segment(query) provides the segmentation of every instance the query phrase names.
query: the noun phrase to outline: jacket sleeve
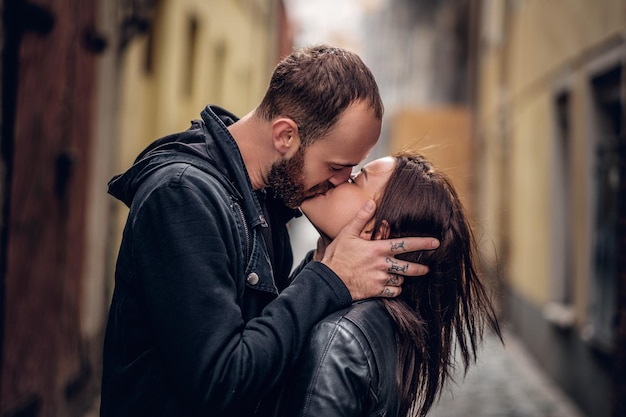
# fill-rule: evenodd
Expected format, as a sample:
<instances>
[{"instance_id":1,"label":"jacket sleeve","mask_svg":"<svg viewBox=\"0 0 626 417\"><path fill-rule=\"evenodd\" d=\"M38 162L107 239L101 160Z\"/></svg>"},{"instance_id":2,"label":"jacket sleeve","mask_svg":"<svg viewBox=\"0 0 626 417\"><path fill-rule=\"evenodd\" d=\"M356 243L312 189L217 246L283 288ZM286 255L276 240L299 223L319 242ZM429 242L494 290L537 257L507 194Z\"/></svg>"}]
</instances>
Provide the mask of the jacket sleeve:
<instances>
[{"instance_id":1,"label":"jacket sleeve","mask_svg":"<svg viewBox=\"0 0 626 417\"><path fill-rule=\"evenodd\" d=\"M306 254L304 258L297 267L294 268L290 276L290 281L292 281L296 276L300 274L307 265L312 261L314 253L313 249Z\"/></svg>"},{"instance_id":2,"label":"jacket sleeve","mask_svg":"<svg viewBox=\"0 0 626 417\"><path fill-rule=\"evenodd\" d=\"M279 413L279 417L315 417L319 416L330 417L357 417L366 415L370 407L369 401L373 370L375 365L371 350L358 328L350 322L340 318L336 320L324 320L315 327L293 372L286 382Z\"/></svg>"},{"instance_id":3,"label":"jacket sleeve","mask_svg":"<svg viewBox=\"0 0 626 417\"><path fill-rule=\"evenodd\" d=\"M245 278L233 275L237 246L232 234L232 216L227 213L229 206L219 199L219 193L206 193L206 184L199 185L192 181L161 186L153 191L139 210L132 232L134 264L140 294L164 364L175 386L196 412L214 416L237 415L257 403L293 363L314 324L326 315L351 303L350 294L336 275L321 263L314 262L307 266L286 290L266 307L260 316L245 323L239 305Z\"/></svg>"}]
</instances>

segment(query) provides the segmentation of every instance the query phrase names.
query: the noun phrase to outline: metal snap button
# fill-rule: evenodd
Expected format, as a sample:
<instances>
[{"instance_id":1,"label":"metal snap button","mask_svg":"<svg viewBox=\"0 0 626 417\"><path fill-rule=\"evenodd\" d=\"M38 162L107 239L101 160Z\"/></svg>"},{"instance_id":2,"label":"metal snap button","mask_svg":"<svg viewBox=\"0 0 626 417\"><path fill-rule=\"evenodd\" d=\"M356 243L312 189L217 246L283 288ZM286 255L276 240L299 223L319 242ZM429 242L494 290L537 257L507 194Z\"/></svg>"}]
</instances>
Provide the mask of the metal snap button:
<instances>
[{"instance_id":1,"label":"metal snap button","mask_svg":"<svg viewBox=\"0 0 626 417\"><path fill-rule=\"evenodd\" d=\"M256 273L252 272L247 277L247 282L251 285L257 285L259 281L259 277Z\"/></svg>"}]
</instances>

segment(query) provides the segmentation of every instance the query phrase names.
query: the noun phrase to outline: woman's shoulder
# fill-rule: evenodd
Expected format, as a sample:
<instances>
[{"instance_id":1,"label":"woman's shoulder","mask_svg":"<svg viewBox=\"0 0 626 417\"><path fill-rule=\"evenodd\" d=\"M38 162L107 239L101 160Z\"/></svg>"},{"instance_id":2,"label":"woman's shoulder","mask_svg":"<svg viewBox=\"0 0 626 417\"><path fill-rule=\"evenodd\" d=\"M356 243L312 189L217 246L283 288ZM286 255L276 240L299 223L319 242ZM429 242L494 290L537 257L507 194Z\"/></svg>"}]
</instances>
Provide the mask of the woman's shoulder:
<instances>
[{"instance_id":1,"label":"woman's shoulder","mask_svg":"<svg viewBox=\"0 0 626 417\"><path fill-rule=\"evenodd\" d=\"M371 299L354 303L349 307L329 315L317 324L313 331L313 335L321 339L330 340L341 337L343 344L346 338L356 340L361 349L371 351L377 356L390 352L395 352L396 334L396 326L380 300Z\"/></svg>"},{"instance_id":2,"label":"woman's shoulder","mask_svg":"<svg viewBox=\"0 0 626 417\"><path fill-rule=\"evenodd\" d=\"M377 329L383 327L387 329L395 330L392 319L386 310L381 300L375 299L370 299L362 301L356 302L344 309L329 315L319 322L317 326L324 325L332 325L355 326L363 332L368 333L372 328Z\"/></svg>"},{"instance_id":3,"label":"woman's shoulder","mask_svg":"<svg viewBox=\"0 0 626 417\"><path fill-rule=\"evenodd\" d=\"M318 328L321 325L337 325L341 324L345 325L354 324L358 325L363 322L374 320L386 320L390 318L381 301L376 299L370 299L368 300L358 301L343 309L330 314L322 319L317 325Z\"/></svg>"}]
</instances>

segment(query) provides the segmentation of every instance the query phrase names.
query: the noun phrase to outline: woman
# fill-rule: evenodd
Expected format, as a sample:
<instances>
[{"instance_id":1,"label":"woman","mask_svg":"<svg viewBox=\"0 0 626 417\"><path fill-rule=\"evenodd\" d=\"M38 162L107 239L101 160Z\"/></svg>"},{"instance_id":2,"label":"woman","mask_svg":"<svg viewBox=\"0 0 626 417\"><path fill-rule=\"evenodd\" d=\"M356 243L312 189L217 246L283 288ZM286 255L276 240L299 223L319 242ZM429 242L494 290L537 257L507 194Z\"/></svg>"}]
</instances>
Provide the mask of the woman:
<instances>
[{"instance_id":1,"label":"woman","mask_svg":"<svg viewBox=\"0 0 626 417\"><path fill-rule=\"evenodd\" d=\"M426 264L431 269L425 277L405 279L401 294L396 298L363 301L326 318L316 326L282 397L280 416L425 416L453 370L455 342L466 372L470 363L476 360L477 349L486 324L501 338L495 313L476 271L474 258L475 244L463 207L449 180L420 155L406 152L370 162L348 182L303 203L301 209L320 232L322 242L329 242L369 198L377 202L376 214L360 236L371 240L408 236L436 236L441 244L437 250L405 254L403 259ZM318 249L315 258L322 256L323 244ZM391 285L399 278L390 273Z\"/></svg>"}]
</instances>

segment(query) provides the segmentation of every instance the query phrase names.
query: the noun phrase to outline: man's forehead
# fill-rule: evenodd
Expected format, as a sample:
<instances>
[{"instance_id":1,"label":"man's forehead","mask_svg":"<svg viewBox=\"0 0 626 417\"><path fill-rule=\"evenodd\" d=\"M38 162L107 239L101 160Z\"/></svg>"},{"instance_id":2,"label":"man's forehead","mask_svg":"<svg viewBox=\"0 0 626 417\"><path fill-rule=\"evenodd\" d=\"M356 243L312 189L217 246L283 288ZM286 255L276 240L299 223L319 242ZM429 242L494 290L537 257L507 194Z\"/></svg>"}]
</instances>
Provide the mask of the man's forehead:
<instances>
[{"instance_id":1,"label":"man's forehead","mask_svg":"<svg viewBox=\"0 0 626 417\"><path fill-rule=\"evenodd\" d=\"M310 146L307 150L312 156L327 163L342 167L353 167L361 163L368 155L373 147L361 142L353 143L342 142L328 139L322 139Z\"/></svg>"}]
</instances>

